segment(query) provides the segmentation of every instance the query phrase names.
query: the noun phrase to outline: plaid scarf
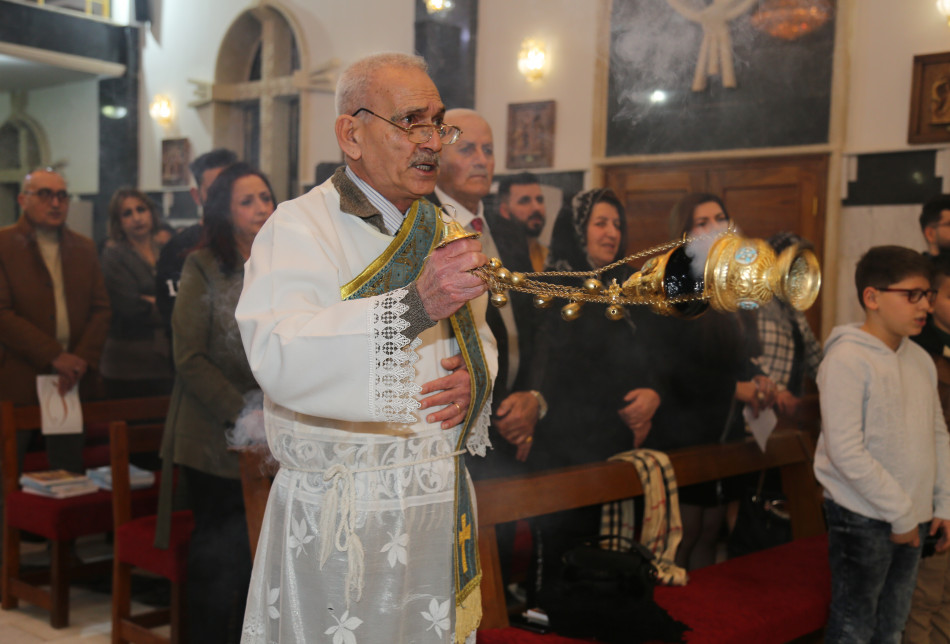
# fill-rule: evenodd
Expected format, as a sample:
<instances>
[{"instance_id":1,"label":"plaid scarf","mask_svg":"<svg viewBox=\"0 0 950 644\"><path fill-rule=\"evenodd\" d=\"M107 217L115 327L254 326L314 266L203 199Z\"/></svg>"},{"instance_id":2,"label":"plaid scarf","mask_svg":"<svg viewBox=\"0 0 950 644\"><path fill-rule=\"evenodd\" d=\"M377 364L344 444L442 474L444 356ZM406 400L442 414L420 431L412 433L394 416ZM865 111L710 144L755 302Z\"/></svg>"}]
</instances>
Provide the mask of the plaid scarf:
<instances>
[{"instance_id":1,"label":"plaid scarf","mask_svg":"<svg viewBox=\"0 0 950 644\"><path fill-rule=\"evenodd\" d=\"M632 463L637 470L644 492L644 516L640 542L653 554L659 582L665 585L685 585L688 580L687 571L674 563L676 551L682 538L682 528L675 474L667 454L653 450L640 449L624 452L613 456L608 460L618 460ZM622 538L633 540L635 532L634 507L633 498L604 504L602 508L601 535L612 538L607 541L609 549L621 549Z\"/></svg>"}]
</instances>

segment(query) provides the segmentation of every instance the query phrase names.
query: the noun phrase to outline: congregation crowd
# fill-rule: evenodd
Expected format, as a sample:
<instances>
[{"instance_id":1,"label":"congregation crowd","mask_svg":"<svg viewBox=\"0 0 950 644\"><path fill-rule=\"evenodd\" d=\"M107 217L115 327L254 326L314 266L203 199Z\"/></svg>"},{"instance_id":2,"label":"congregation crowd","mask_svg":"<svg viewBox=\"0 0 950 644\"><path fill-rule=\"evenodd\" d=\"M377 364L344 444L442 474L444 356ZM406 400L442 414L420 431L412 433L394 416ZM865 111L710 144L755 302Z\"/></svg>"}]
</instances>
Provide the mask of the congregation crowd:
<instances>
[{"instance_id":1,"label":"congregation crowd","mask_svg":"<svg viewBox=\"0 0 950 644\"><path fill-rule=\"evenodd\" d=\"M169 231L152 201L135 187L117 191L108 207L109 235L100 248L65 225L71 201L61 172L37 168L22 182L20 221L0 233L0 397L20 405L37 404L36 375L57 373L61 393L78 386L82 400L171 395L161 457L166 474L159 517L184 504L195 516L188 571L188 633L191 642L286 641L361 629L368 641L423 641L414 634L435 632L450 642L471 639L465 565L453 576L456 521L466 522L467 469L476 480L595 462L634 448L666 450L746 439L746 418L770 410L793 419L818 377L823 351L804 315L777 298L754 312L708 312L696 319L657 316L643 307L628 307L615 322L594 309L567 323L556 308L535 308L527 295L511 294L508 306L496 309L472 269L497 256L508 270L524 273L600 270L639 248L637 218L609 188L586 190L559 204L545 201L540 177L527 172L496 177L492 127L473 109L445 109L422 64L410 56L376 56L357 62L340 77L336 134L346 162L325 184L279 207L267 177L226 149L211 150L190 164L202 220L183 230ZM736 523L740 499L755 482L744 477L679 488L682 536L675 563L688 570L714 564ZM505 581L513 602L531 602L547 579L557 578L561 555L571 544L597 534L602 512L596 506L539 518L530 528L535 550L528 573L517 573L514 525L498 533ZM266 418L269 447L281 465L252 570L236 454L228 449L229 431L247 414ZM670 239L719 234L735 222L718 195L691 193L680 199L669 215ZM936 295L928 273L912 269L866 285L880 297L892 289L926 315L934 301L950 300L950 261L936 256ZM81 435L44 437L51 466L81 472ZM950 348L950 304L936 305L921 343L938 357ZM443 215L481 237L438 248L423 234ZM920 221L935 256L950 220L950 202L934 202ZM819 478L828 490L842 477L828 446L819 447ZM778 229L769 241L777 252L808 241ZM638 267L620 263L599 278L623 283ZM550 244L540 242L545 223L554 218ZM856 510L835 493L834 511ZM935 557L944 568L930 574L943 584L947 557ZM178 497L170 487L175 465L180 471ZM413 266L408 278L389 266Z\"/></svg>"}]
</instances>

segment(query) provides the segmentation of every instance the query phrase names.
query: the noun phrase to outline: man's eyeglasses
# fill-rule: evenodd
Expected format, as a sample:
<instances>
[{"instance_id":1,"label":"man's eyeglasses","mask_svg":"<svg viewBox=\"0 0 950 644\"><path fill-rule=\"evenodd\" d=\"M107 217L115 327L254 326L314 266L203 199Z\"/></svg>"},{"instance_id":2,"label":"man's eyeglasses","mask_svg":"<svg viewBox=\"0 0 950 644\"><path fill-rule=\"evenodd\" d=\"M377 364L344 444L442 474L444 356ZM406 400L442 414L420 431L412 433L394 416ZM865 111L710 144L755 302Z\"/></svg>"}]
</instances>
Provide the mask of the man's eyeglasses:
<instances>
[{"instance_id":1,"label":"man's eyeglasses","mask_svg":"<svg viewBox=\"0 0 950 644\"><path fill-rule=\"evenodd\" d=\"M36 196L41 202L50 202L55 198L62 202L68 201L70 196L65 190L55 191L47 188L43 188L35 191L25 190L22 193Z\"/></svg>"},{"instance_id":2,"label":"man's eyeglasses","mask_svg":"<svg viewBox=\"0 0 950 644\"><path fill-rule=\"evenodd\" d=\"M455 126L445 124L425 123L413 124L405 127L373 112L367 108L360 108L350 116L356 117L360 112L366 112L404 131L407 135L409 141L418 144L422 144L430 141L434 133L437 132L442 142L447 145L454 144L462 133L461 129Z\"/></svg>"},{"instance_id":3,"label":"man's eyeglasses","mask_svg":"<svg viewBox=\"0 0 950 644\"><path fill-rule=\"evenodd\" d=\"M897 292L904 293L908 301L913 304L919 302L925 295L929 303L933 304L936 299L937 294L937 290L933 289L913 289L891 288L878 288L877 290L884 292Z\"/></svg>"}]
</instances>

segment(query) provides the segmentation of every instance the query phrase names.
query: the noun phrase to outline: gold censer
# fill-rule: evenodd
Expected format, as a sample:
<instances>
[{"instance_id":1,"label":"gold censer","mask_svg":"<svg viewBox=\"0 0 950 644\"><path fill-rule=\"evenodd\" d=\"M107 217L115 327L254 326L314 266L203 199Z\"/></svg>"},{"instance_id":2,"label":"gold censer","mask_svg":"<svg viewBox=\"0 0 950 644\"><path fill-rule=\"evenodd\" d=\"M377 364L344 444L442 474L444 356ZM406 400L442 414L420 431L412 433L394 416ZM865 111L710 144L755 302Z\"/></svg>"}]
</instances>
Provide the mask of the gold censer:
<instances>
[{"instance_id":1,"label":"gold censer","mask_svg":"<svg viewBox=\"0 0 950 644\"><path fill-rule=\"evenodd\" d=\"M570 301L562 309L562 317L569 321L578 318L585 303L607 304L605 316L614 321L624 317L623 305L648 305L658 314L690 318L700 315L710 307L719 311L753 310L777 297L798 310L805 310L813 304L820 290L821 277L818 259L809 245L792 245L777 255L766 241L738 236L731 226L728 231L712 239L705 261L694 261L690 256L703 240L685 238L630 255L595 271L573 272L520 273L509 271L497 257L475 271L488 285L493 306L500 307L507 303L509 290L532 294L534 305L546 309L556 298ZM614 281L606 287L598 277L611 269L637 259L654 255L641 268L620 286ZM583 280L580 288L546 280L563 277Z\"/></svg>"}]
</instances>

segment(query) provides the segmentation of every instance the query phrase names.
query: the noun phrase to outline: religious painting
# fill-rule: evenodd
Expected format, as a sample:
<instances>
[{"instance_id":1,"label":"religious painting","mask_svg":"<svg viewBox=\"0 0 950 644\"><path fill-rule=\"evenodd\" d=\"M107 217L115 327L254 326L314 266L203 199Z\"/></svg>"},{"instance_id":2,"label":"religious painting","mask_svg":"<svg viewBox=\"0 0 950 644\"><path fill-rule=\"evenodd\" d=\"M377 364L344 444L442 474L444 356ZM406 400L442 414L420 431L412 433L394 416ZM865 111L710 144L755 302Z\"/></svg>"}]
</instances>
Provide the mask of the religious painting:
<instances>
[{"instance_id":1,"label":"religious painting","mask_svg":"<svg viewBox=\"0 0 950 644\"><path fill-rule=\"evenodd\" d=\"M915 56L913 61L910 117L908 135L908 142L912 144L950 142L950 52Z\"/></svg>"},{"instance_id":2,"label":"religious painting","mask_svg":"<svg viewBox=\"0 0 950 644\"><path fill-rule=\"evenodd\" d=\"M555 110L555 101L544 101L518 104L509 104L507 132L507 159L506 164L508 169L528 169L552 167L554 154Z\"/></svg>"},{"instance_id":3,"label":"religious painting","mask_svg":"<svg viewBox=\"0 0 950 644\"><path fill-rule=\"evenodd\" d=\"M186 138L168 139L162 141L162 150L161 167L162 185L171 187L178 186L187 186L189 182L188 175L188 165L191 160L190 141Z\"/></svg>"},{"instance_id":4,"label":"religious painting","mask_svg":"<svg viewBox=\"0 0 950 644\"><path fill-rule=\"evenodd\" d=\"M778 0L613 0L604 30L609 36L602 45L607 63L605 73L604 155L617 156L764 148L822 144L829 141L836 2L832 0L799 0L795 3L813 8L814 21L790 21Z\"/></svg>"}]
</instances>

